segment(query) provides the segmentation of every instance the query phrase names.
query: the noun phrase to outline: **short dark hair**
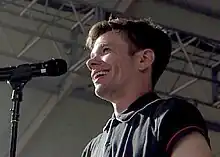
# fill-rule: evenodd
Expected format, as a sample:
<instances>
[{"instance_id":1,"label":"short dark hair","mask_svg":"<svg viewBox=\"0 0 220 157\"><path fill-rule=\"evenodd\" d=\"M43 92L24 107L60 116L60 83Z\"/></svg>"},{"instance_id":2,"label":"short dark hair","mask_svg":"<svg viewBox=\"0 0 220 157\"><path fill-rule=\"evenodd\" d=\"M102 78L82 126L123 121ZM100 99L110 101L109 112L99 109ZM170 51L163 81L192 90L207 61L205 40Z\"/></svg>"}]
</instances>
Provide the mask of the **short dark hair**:
<instances>
[{"instance_id":1,"label":"short dark hair","mask_svg":"<svg viewBox=\"0 0 220 157\"><path fill-rule=\"evenodd\" d=\"M127 37L134 47L138 50L144 49L148 48L153 50L155 54L155 59L152 66L152 75L151 73L152 88L154 88L159 78L165 69L169 61L171 53L172 46L171 45L171 41L169 37L165 32L160 26L153 23L151 19L143 20L133 20L122 18L115 18L117 19L112 19L101 21L92 26L92 27L89 32L86 42L86 47L90 49L92 49L95 42L98 37L107 32L115 30L118 30L126 34Z\"/></svg>"}]
</instances>

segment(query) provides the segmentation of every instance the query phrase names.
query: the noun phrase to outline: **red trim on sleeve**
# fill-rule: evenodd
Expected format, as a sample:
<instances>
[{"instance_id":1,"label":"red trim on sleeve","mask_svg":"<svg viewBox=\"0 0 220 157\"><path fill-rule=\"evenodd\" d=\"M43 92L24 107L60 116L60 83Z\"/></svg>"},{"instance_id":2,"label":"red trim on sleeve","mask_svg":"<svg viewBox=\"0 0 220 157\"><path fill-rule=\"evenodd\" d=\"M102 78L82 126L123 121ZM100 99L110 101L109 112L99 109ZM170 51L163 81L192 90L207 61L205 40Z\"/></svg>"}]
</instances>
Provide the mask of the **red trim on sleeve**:
<instances>
[{"instance_id":1,"label":"red trim on sleeve","mask_svg":"<svg viewBox=\"0 0 220 157\"><path fill-rule=\"evenodd\" d=\"M196 126L190 126L183 128L174 134L170 139L166 147L166 150L167 152L169 148L173 141L177 136L178 135L183 132L189 129L196 129L201 131L204 132L204 130Z\"/></svg>"}]
</instances>

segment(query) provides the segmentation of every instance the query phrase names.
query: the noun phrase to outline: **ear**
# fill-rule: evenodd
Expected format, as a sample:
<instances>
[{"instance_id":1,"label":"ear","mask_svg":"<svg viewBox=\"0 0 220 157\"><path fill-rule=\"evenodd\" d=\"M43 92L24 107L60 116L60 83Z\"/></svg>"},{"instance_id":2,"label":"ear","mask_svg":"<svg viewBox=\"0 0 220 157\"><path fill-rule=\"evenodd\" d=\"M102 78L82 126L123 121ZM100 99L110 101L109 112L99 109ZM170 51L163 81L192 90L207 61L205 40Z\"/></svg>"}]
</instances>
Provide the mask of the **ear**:
<instances>
[{"instance_id":1,"label":"ear","mask_svg":"<svg viewBox=\"0 0 220 157\"><path fill-rule=\"evenodd\" d=\"M136 58L137 56L137 64L138 68L140 71L144 71L150 67L154 61L155 57L154 52L152 49L143 49L145 50L141 50L141 51L135 54L137 54Z\"/></svg>"}]
</instances>

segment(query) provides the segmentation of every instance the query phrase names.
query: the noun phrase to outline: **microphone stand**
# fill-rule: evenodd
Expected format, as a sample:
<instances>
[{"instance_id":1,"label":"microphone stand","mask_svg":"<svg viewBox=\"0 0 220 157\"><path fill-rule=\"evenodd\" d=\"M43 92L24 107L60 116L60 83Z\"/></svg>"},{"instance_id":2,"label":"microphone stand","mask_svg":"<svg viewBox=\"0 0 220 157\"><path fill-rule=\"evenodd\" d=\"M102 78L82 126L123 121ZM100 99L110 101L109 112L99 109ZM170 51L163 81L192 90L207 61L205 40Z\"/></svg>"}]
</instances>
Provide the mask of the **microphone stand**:
<instances>
[{"instance_id":1,"label":"microphone stand","mask_svg":"<svg viewBox=\"0 0 220 157\"><path fill-rule=\"evenodd\" d=\"M12 89L12 94L11 98L12 102L11 117L11 132L10 141L11 139L10 148L10 157L16 157L16 149L17 141L18 127L19 117L20 103L22 102L23 90L24 87L29 80L31 80L32 76L32 70L30 66L26 64L19 66L15 69L13 70L12 75L11 75L9 80L8 81L8 85L9 83Z\"/></svg>"}]
</instances>

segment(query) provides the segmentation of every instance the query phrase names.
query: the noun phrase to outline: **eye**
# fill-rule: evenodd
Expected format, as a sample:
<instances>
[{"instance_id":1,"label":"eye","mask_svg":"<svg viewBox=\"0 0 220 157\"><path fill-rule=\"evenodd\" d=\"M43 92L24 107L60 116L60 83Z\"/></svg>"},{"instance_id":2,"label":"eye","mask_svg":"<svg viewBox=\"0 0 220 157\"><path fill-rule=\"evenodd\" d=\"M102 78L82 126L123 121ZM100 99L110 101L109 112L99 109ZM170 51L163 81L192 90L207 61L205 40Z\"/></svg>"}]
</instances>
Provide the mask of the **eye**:
<instances>
[{"instance_id":1,"label":"eye","mask_svg":"<svg viewBox=\"0 0 220 157\"><path fill-rule=\"evenodd\" d=\"M103 53L108 53L112 50L110 48L106 47L103 48Z\"/></svg>"}]
</instances>

